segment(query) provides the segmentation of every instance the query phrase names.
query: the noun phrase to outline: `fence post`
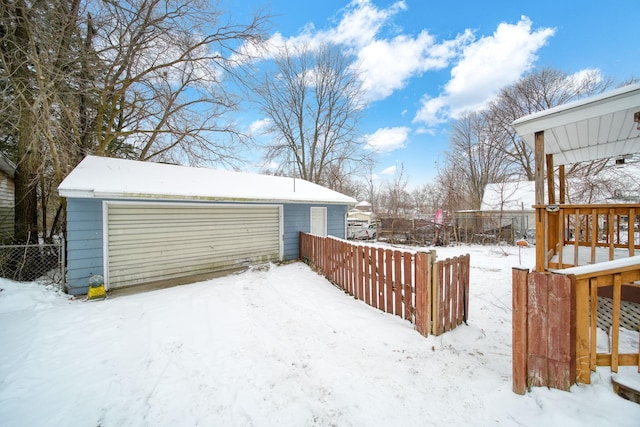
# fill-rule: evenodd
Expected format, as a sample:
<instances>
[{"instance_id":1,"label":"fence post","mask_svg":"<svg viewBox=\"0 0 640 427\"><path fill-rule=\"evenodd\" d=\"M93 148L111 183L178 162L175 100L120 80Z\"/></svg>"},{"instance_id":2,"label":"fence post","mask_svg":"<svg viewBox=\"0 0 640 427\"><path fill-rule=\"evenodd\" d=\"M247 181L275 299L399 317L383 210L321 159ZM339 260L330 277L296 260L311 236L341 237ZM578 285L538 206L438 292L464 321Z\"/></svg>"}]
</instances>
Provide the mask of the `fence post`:
<instances>
[{"instance_id":1,"label":"fence post","mask_svg":"<svg viewBox=\"0 0 640 427\"><path fill-rule=\"evenodd\" d=\"M521 395L525 394L527 385L527 316L528 284L527 286L529 270L517 267L512 268L512 370L513 392Z\"/></svg>"},{"instance_id":2,"label":"fence post","mask_svg":"<svg viewBox=\"0 0 640 427\"><path fill-rule=\"evenodd\" d=\"M419 333L424 336L428 336L430 331L430 317L431 313L430 306L431 302L429 296L431 285L431 253L417 252L415 260L415 274L416 278L415 282L416 288L416 328Z\"/></svg>"}]
</instances>

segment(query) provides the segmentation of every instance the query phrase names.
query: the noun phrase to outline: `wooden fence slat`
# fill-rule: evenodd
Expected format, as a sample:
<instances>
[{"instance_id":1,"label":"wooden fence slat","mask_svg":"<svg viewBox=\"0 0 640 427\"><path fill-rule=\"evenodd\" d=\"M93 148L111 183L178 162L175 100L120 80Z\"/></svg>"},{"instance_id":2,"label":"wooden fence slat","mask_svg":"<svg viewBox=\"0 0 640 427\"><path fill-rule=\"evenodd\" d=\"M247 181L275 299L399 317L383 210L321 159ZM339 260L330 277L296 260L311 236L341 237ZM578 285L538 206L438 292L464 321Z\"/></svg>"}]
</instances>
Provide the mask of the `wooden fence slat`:
<instances>
[{"instance_id":1,"label":"wooden fence slat","mask_svg":"<svg viewBox=\"0 0 640 427\"><path fill-rule=\"evenodd\" d=\"M466 253L465 258L465 262L464 271L465 271L463 288L464 286L464 294L463 298L464 304L464 309L463 322L467 323L469 312L469 295L470 288L469 290L470 282L470 255Z\"/></svg>"},{"instance_id":2,"label":"wooden fence slat","mask_svg":"<svg viewBox=\"0 0 640 427\"><path fill-rule=\"evenodd\" d=\"M350 270L352 274L349 275L349 295L355 295L355 285L356 275L355 271L356 261L356 247L350 244L349 255Z\"/></svg>"},{"instance_id":3,"label":"wooden fence slat","mask_svg":"<svg viewBox=\"0 0 640 427\"><path fill-rule=\"evenodd\" d=\"M528 331L527 344L528 353L527 355L528 387L535 386L546 386L548 382L547 356L548 314L547 296L548 294L548 278L546 274L542 273L531 273L528 278L528 312L527 325L536 325L536 328L530 327Z\"/></svg>"},{"instance_id":4,"label":"wooden fence slat","mask_svg":"<svg viewBox=\"0 0 640 427\"><path fill-rule=\"evenodd\" d=\"M462 290L460 277L461 271L462 258L459 256L454 258L453 272L452 277L453 284L452 291L452 303L453 305L452 312L455 313L452 320L452 328L454 328L461 323L462 313L461 307L462 297Z\"/></svg>"},{"instance_id":5,"label":"wooden fence slat","mask_svg":"<svg viewBox=\"0 0 640 427\"><path fill-rule=\"evenodd\" d=\"M378 277L377 264L377 249L372 247L370 251L370 267L371 273L370 277L371 295L371 300L370 305L375 308L379 307L378 306L377 277Z\"/></svg>"},{"instance_id":6,"label":"wooden fence slat","mask_svg":"<svg viewBox=\"0 0 640 427\"><path fill-rule=\"evenodd\" d=\"M575 276L568 276L552 274L548 276L548 308L547 313L549 317L548 324L547 344L548 382L546 386L562 390L568 391L576 379L575 334Z\"/></svg>"},{"instance_id":7,"label":"wooden fence slat","mask_svg":"<svg viewBox=\"0 0 640 427\"><path fill-rule=\"evenodd\" d=\"M397 250L393 252L394 262L393 280L394 300L394 314L402 317L403 313L402 306L402 252Z\"/></svg>"},{"instance_id":8,"label":"wooden fence slat","mask_svg":"<svg viewBox=\"0 0 640 427\"><path fill-rule=\"evenodd\" d=\"M404 318L408 320L412 321L414 312L413 292L414 280L414 275L412 269L412 260L413 256L410 254L405 252L403 256L404 262L403 270L404 290L403 294L404 310Z\"/></svg>"},{"instance_id":9,"label":"wooden fence slat","mask_svg":"<svg viewBox=\"0 0 640 427\"><path fill-rule=\"evenodd\" d=\"M330 251L329 255L331 267L330 266L331 271L331 275L333 283L339 283L338 274L338 268L339 264L338 259L340 255L338 248L338 242L333 239L327 239L329 242Z\"/></svg>"},{"instance_id":10,"label":"wooden fence slat","mask_svg":"<svg viewBox=\"0 0 640 427\"><path fill-rule=\"evenodd\" d=\"M438 268L439 272L438 283L439 298L438 302L438 335L444 333L445 329L445 305L446 305L444 284L445 282L445 264L444 260L438 263Z\"/></svg>"},{"instance_id":11,"label":"wooden fence slat","mask_svg":"<svg viewBox=\"0 0 640 427\"><path fill-rule=\"evenodd\" d=\"M393 254L392 250L388 249L385 252L385 261L386 265L385 274L385 282L386 304L386 312L392 314L394 313L393 308Z\"/></svg>"},{"instance_id":12,"label":"wooden fence slat","mask_svg":"<svg viewBox=\"0 0 640 427\"><path fill-rule=\"evenodd\" d=\"M432 287L433 285L432 300L433 298L432 311L433 323L432 328L434 335L441 335L443 331L442 323L443 319L442 288L441 286L443 273L444 273L443 266L444 265L443 261L434 261L433 267L434 274Z\"/></svg>"},{"instance_id":13,"label":"wooden fence slat","mask_svg":"<svg viewBox=\"0 0 640 427\"><path fill-rule=\"evenodd\" d=\"M451 263L451 259L446 259L444 262L445 273L444 286L444 332L450 331L451 327Z\"/></svg>"},{"instance_id":14,"label":"wooden fence slat","mask_svg":"<svg viewBox=\"0 0 640 427\"><path fill-rule=\"evenodd\" d=\"M371 269L370 246L364 246L363 249L364 256L363 257L364 279L364 296L363 300L366 304L371 305L371 288L370 284L371 280L371 275L370 271Z\"/></svg>"},{"instance_id":15,"label":"wooden fence slat","mask_svg":"<svg viewBox=\"0 0 640 427\"><path fill-rule=\"evenodd\" d=\"M378 304L377 306L380 310L385 311L385 283L384 260L384 248L378 248L377 251L378 252L377 257L378 283L377 292Z\"/></svg>"},{"instance_id":16,"label":"wooden fence slat","mask_svg":"<svg viewBox=\"0 0 640 427\"><path fill-rule=\"evenodd\" d=\"M355 269L355 277L356 279L354 285L354 296L358 299L362 300L362 295L363 269L362 265L363 251L360 246L355 246L355 258L356 262Z\"/></svg>"}]
</instances>

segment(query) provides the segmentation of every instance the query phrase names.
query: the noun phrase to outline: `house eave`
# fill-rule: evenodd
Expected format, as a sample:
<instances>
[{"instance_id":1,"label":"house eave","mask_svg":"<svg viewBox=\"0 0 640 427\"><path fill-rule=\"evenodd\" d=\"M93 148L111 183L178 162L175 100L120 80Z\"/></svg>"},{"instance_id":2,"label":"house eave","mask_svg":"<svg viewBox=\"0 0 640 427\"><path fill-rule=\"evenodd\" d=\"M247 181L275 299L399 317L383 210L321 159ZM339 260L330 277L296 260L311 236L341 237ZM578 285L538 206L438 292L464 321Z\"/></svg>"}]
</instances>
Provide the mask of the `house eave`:
<instances>
[{"instance_id":1,"label":"house eave","mask_svg":"<svg viewBox=\"0 0 640 427\"><path fill-rule=\"evenodd\" d=\"M103 199L126 200L142 200L183 201L225 203L260 203L315 204L340 205L351 205L356 203L355 199L351 200L324 200L302 199L266 198L242 198L196 195L157 194L112 192L104 192L89 190L82 190L60 189L58 195L68 198L88 198Z\"/></svg>"}]
</instances>

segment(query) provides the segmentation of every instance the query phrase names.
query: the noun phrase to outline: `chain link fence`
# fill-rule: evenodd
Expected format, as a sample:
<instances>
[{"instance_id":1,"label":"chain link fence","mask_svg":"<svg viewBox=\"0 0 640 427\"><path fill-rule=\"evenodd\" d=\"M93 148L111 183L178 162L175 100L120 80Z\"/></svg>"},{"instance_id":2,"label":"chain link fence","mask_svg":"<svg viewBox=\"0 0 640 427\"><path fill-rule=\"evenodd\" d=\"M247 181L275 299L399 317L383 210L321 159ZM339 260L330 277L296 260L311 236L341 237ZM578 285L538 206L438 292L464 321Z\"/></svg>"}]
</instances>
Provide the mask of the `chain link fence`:
<instances>
[{"instance_id":1,"label":"chain link fence","mask_svg":"<svg viewBox=\"0 0 640 427\"><path fill-rule=\"evenodd\" d=\"M60 290L64 290L66 281L65 276L65 251L64 240L56 243L46 244L0 245L0 277L20 282L33 281L56 285Z\"/></svg>"}]
</instances>

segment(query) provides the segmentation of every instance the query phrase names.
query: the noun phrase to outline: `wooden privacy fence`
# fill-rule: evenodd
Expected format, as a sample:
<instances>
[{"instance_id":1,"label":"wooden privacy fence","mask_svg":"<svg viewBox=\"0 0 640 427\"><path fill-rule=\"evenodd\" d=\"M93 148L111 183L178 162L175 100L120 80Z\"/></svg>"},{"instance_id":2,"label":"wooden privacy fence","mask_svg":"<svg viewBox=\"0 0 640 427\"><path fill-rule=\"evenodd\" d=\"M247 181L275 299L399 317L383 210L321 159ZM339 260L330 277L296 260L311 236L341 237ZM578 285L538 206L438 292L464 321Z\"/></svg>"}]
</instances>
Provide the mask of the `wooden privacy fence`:
<instances>
[{"instance_id":1,"label":"wooden privacy fence","mask_svg":"<svg viewBox=\"0 0 640 427\"><path fill-rule=\"evenodd\" d=\"M444 333L467 321L469 292L469 255L437 261L435 251L414 253L395 249L356 244L339 239L300 233L300 258L322 273L326 278L349 294L382 311L396 315L413 323L420 334L427 336L430 333L437 335Z\"/></svg>"}]
</instances>

